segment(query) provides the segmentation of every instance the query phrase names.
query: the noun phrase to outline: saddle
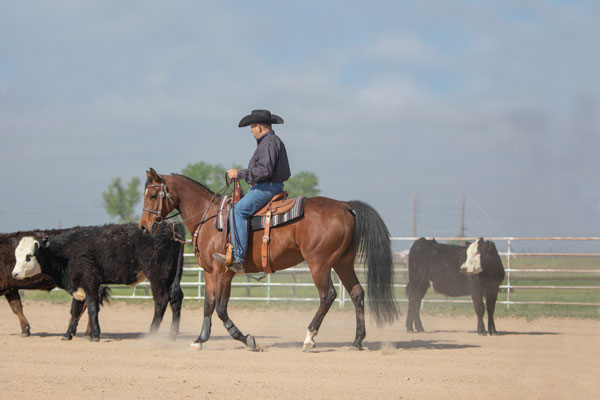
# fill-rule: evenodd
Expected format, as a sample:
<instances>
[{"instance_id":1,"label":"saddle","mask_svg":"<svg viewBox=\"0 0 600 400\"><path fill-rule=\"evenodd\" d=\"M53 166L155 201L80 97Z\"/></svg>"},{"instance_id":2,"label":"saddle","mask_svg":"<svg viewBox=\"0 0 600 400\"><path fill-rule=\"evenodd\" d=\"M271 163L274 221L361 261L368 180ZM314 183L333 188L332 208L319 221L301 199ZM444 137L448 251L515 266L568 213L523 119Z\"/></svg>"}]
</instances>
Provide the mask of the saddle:
<instances>
[{"instance_id":1,"label":"saddle","mask_svg":"<svg viewBox=\"0 0 600 400\"><path fill-rule=\"evenodd\" d=\"M283 214L290 210L295 205L295 198L288 199L288 193L284 191L275 194L269 202L263 207L253 214L253 216L265 216L265 224L261 250L261 262L265 273L271 273L273 272L270 265L269 248L270 240L271 216L276 215Z\"/></svg>"},{"instance_id":2,"label":"saddle","mask_svg":"<svg viewBox=\"0 0 600 400\"><path fill-rule=\"evenodd\" d=\"M288 192L283 191L274 195L267 204L253 214L252 217L264 217L264 230L261 251L261 263L265 273L273 273L270 263L269 250L270 239L271 219L272 216L285 214L295 206L296 198L288 198ZM228 229L223 229L227 249L226 260L226 264L231 262L233 258L233 246L231 243L231 236L226 233ZM234 195L228 201L231 205L235 205L242 196L234 192ZM224 227L227 227L227 218L229 213L227 212L225 215Z\"/></svg>"}]
</instances>

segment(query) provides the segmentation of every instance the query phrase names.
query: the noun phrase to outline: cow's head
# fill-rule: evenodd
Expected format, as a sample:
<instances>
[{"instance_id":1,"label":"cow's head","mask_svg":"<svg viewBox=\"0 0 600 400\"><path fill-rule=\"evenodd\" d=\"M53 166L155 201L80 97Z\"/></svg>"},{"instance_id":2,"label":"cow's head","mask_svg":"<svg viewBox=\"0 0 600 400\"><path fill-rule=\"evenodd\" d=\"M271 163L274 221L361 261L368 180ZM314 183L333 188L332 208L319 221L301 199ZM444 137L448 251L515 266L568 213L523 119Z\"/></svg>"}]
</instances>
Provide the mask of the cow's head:
<instances>
[{"instance_id":1,"label":"cow's head","mask_svg":"<svg viewBox=\"0 0 600 400\"><path fill-rule=\"evenodd\" d=\"M482 237L476 241L469 245L466 252L467 257L465 261L460 268L461 272L468 274L478 274L483 271L481 263L481 253L479 247L484 242Z\"/></svg>"},{"instance_id":2,"label":"cow's head","mask_svg":"<svg viewBox=\"0 0 600 400\"><path fill-rule=\"evenodd\" d=\"M42 272L42 269L37 258L41 247L46 247L48 242L47 239L39 240L30 236L26 236L20 240L15 250L15 256L16 262L12 274L15 279L24 279L38 274Z\"/></svg>"}]
</instances>

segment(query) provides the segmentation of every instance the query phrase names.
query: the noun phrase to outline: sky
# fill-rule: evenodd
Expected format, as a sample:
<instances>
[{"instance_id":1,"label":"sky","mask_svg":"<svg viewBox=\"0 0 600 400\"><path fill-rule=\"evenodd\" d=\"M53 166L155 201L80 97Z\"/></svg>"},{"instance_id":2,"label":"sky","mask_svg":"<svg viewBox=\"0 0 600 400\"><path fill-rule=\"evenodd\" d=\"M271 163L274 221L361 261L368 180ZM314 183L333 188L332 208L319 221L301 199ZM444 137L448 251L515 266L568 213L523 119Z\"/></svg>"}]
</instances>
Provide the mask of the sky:
<instances>
[{"instance_id":1,"label":"sky","mask_svg":"<svg viewBox=\"0 0 600 400\"><path fill-rule=\"evenodd\" d=\"M253 109L267 108L286 120L274 129L286 145L292 172L309 171L317 174L322 195L342 200L364 200L380 212L392 236L413 236L414 198L417 194L417 236L454 236L460 232L462 196L465 192L465 232L466 236L597 236L600 219L599 151L600 147L600 56L596 46L600 33L600 3L595 1L460 1L456 0L408 1L235 1L209 2L191 1L63 0L19 2L0 0L0 232L110 223L101 197L114 177L143 179L149 166L164 174L177 173L190 163L247 164L256 145L248 128L237 128L239 120Z\"/></svg>"}]
</instances>

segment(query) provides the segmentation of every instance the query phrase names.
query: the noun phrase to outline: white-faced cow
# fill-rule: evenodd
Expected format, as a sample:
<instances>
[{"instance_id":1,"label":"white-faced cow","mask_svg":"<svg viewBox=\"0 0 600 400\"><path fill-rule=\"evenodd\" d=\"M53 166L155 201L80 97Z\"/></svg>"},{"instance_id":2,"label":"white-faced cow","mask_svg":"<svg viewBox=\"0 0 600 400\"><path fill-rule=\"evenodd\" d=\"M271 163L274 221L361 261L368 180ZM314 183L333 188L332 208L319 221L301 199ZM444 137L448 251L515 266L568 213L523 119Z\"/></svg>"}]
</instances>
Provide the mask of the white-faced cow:
<instances>
[{"instance_id":1,"label":"white-faced cow","mask_svg":"<svg viewBox=\"0 0 600 400\"><path fill-rule=\"evenodd\" d=\"M0 296L5 296L12 310L17 316L19 320L21 328L21 336L30 336L30 326L24 314L19 290L42 290L49 291L56 287L56 284L50 276L45 274L40 274L26 279L20 280L12 278L12 272L15 265L15 248L23 236L42 235L48 237L57 235L66 231L64 230L37 230L33 231L24 231L4 234L0 234Z\"/></svg>"},{"instance_id":2,"label":"white-faced cow","mask_svg":"<svg viewBox=\"0 0 600 400\"><path fill-rule=\"evenodd\" d=\"M150 329L151 333L158 330L168 303L170 303L173 316L170 335L174 338L179 333L179 322L183 293L180 287L183 262L183 245L173 240L173 231L166 225L162 225L155 235L146 235L134 224L126 224L76 228L55 236L47 237L37 235L23 237L15 250L16 263L12 274L15 279L24 279L43 273L51 276L58 286L73 295L76 299L85 300L92 325L91 341L98 341L100 334L98 315L101 292L100 285L117 284L135 285L147 278L150 282L155 306L154 316ZM71 307L71 321L63 339L70 339L75 334L79 317L83 311L83 307ZM186 233L182 226L178 226L177 233L183 237Z\"/></svg>"},{"instance_id":3,"label":"white-faced cow","mask_svg":"<svg viewBox=\"0 0 600 400\"><path fill-rule=\"evenodd\" d=\"M435 241L421 238L413 243L409 253L409 281L406 288L406 292L409 302L406 326L408 332L413 332L413 323L416 331L420 332L424 331L420 318L419 311L422 300L431 283L436 292L449 296L458 296L471 295L477 317L477 331L481 336L486 334L483 318L485 310L483 302L485 296L488 315L488 330L490 334L497 334L493 318L499 287L505 276L505 272L498 252L494 243L481 238L467 246L441 244Z\"/></svg>"}]
</instances>

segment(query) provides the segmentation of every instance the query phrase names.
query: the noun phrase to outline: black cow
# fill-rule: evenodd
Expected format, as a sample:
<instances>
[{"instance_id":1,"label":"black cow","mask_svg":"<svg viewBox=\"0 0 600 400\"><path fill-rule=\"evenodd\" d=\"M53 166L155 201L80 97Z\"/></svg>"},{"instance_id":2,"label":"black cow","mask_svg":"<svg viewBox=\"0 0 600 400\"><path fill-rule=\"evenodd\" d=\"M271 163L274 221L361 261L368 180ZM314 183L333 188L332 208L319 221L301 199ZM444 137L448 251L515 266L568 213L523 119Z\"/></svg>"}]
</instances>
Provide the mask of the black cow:
<instances>
[{"instance_id":1,"label":"black cow","mask_svg":"<svg viewBox=\"0 0 600 400\"><path fill-rule=\"evenodd\" d=\"M38 235L22 237L15 251L16 263L13 273L14 278L23 279L43 272L52 277L58 286L73 295L76 299L85 300L92 325L91 340L99 341L100 331L98 317L101 285L116 284L134 285L148 278L152 290L155 307L154 316L150 329L151 333L158 330L168 303L170 302L173 318L170 335L175 338L179 331L179 324L183 293L180 286L183 263L183 245L173 240L173 231L166 225L161 226L156 235L146 235L134 224L86 227L78 227L58 235L50 237ZM71 309L71 319L68 329L63 338L70 340L75 333L83 307L74 304ZM184 238L186 229L179 225L176 232Z\"/></svg>"},{"instance_id":2,"label":"black cow","mask_svg":"<svg viewBox=\"0 0 600 400\"><path fill-rule=\"evenodd\" d=\"M471 295L477 317L477 331L481 336L486 334L483 318L484 312L483 297L486 296L486 305L488 313L488 330L490 334L497 334L493 318L499 287L505 276L505 272L495 244L482 238L467 246L450 245L438 243L434 240L428 240L421 238L413 243L409 253L409 281L406 288L409 303L406 327L408 332L413 332L413 327L419 332L424 331L419 314L421 302L431 283L436 292L449 296L458 296ZM467 266L469 270L475 267L475 273L466 273Z\"/></svg>"}]
</instances>

